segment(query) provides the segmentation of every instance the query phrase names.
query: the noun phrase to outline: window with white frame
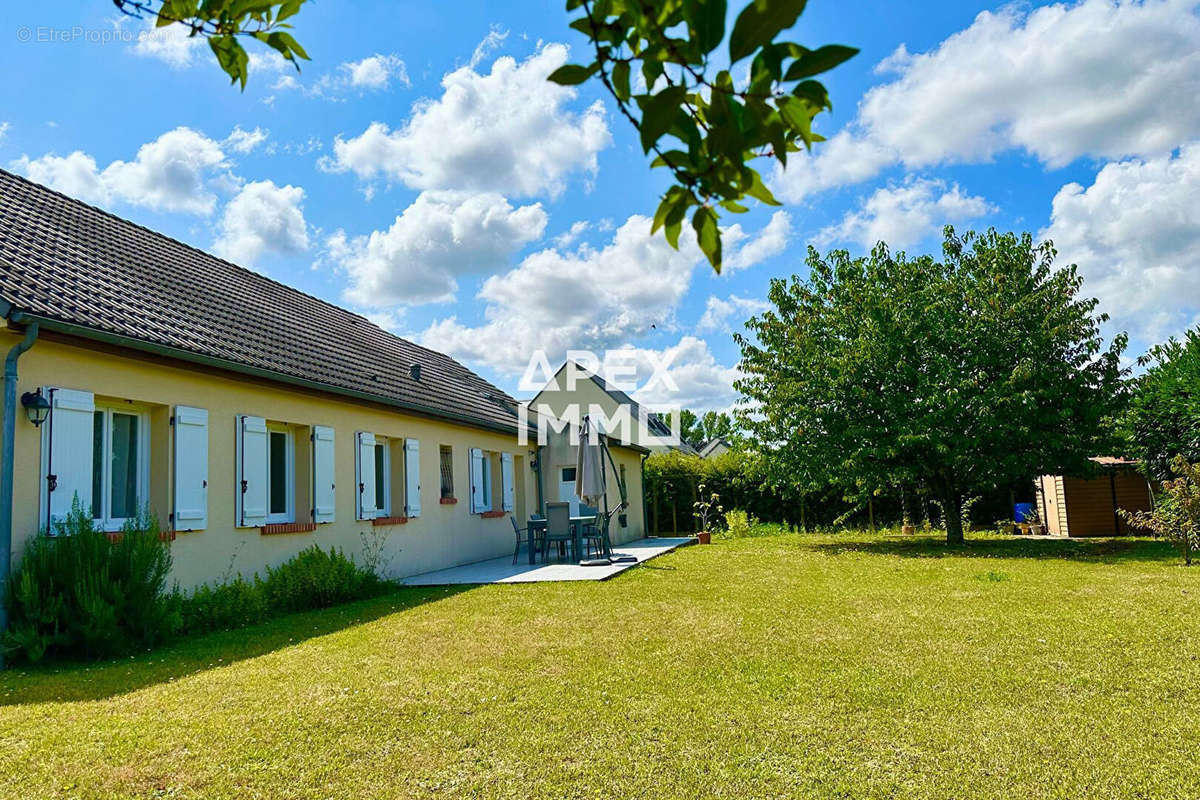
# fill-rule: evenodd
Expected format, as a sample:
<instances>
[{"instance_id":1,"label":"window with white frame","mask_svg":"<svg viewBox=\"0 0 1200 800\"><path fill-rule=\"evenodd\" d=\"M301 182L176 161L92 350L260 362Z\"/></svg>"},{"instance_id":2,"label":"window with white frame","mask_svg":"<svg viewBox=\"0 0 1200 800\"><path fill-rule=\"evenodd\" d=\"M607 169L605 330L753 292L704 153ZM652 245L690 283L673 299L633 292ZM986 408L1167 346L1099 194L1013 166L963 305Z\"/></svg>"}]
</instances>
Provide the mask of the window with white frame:
<instances>
[{"instance_id":1,"label":"window with white frame","mask_svg":"<svg viewBox=\"0 0 1200 800\"><path fill-rule=\"evenodd\" d=\"M491 453L473 447L470 451L471 501L471 513L484 513L492 510L492 474Z\"/></svg>"},{"instance_id":2,"label":"window with white frame","mask_svg":"<svg viewBox=\"0 0 1200 800\"><path fill-rule=\"evenodd\" d=\"M126 404L112 405L97 402L93 413L92 438L92 468L91 505L93 518L105 529L117 529L129 518L133 517L148 503L149 463L149 417L144 411Z\"/></svg>"},{"instance_id":3,"label":"window with white frame","mask_svg":"<svg viewBox=\"0 0 1200 800\"><path fill-rule=\"evenodd\" d=\"M385 438L377 435L375 438L374 453L375 484L374 489L376 516L381 517L389 517L391 513L391 462L389 441Z\"/></svg>"},{"instance_id":4,"label":"window with white frame","mask_svg":"<svg viewBox=\"0 0 1200 800\"><path fill-rule=\"evenodd\" d=\"M295 521L295 445L292 432L286 425L269 423L267 427L268 439L268 504L267 523L287 523Z\"/></svg>"}]
</instances>

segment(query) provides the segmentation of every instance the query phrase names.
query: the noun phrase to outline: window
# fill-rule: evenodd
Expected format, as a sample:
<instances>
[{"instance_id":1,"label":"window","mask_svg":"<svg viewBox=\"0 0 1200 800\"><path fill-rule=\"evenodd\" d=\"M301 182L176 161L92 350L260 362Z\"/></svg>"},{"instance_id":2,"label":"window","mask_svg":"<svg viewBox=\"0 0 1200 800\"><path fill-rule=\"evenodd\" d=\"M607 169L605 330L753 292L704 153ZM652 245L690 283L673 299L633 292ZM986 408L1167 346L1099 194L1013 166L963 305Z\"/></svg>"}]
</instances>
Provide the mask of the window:
<instances>
[{"instance_id":1,"label":"window","mask_svg":"<svg viewBox=\"0 0 1200 800\"><path fill-rule=\"evenodd\" d=\"M564 467L561 471L561 483L576 482L576 467Z\"/></svg>"},{"instance_id":2,"label":"window","mask_svg":"<svg viewBox=\"0 0 1200 800\"><path fill-rule=\"evenodd\" d=\"M446 499L454 497L453 473L453 459L452 448L443 444L440 448L440 497Z\"/></svg>"},{"instance_id":3,"label":"window","mask_svg":"<svg viewBox=\"0 0 1200 800\"><path fill-rule=\"evenodd\" d=\"M100 526L109 529L119 528L125 520L136 515L147 502L148 466L148 421L146 415L127 406L107 407L97 405L93 414L92 437L91 513Z\"/></svg>"},{"instance_id":4,"label":"window","mask_svg":"<svg viewBox=\"0 0 1200 800\"><path fill-rule=\"evenodd\" d=\"M485 453L482 464L482 482L481 486L483 510L492 510L492 467L490 454Z\"/></svg>"},{"instance_id":5,"label":"window","mask_svg":"<svg viewBox=\"0 0 1200 800\"><path fill-rule=\"evenodd\" d=\"M390 453L387 440L382 437L375 436L374 455L375 481L374 489L375 505L377 516L382 517L390 516L390 485L391 481L390 458Z\"/></svg>"},{"instance_id":6,"label":"window","mask_svg":"<svg viewBox=\"0 0 1200 800\"><path fill-rule=\"evenodd\" d=\"M294 444L291 431L285 426L268 425L268 523L286 523L295 521L294 508L294 468Z\"/></svg>"}]
</instances>

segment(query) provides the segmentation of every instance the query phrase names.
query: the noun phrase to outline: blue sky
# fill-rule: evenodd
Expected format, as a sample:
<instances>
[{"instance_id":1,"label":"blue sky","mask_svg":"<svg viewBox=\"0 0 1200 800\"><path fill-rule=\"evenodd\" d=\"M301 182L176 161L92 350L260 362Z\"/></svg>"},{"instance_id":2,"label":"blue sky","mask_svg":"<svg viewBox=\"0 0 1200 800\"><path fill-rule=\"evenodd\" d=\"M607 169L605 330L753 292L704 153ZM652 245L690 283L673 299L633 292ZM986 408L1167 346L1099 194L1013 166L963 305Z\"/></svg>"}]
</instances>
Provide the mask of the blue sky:
<instances>
[{"instance_id":1,"label":"blue sky","mask_svg":"<svg viewBox=\"0 0 1200 800\"><path fill-rule=\"evenodd\" d=\"M691 246L676 254L652 236L640 215L652 214L665 179L649 170L635 137L597 86L570 90L548 84L542 77L585 43L568 26L561 2L490 3L403 3L309 4L297 20L297 36L314 59L298 74L258 50L246 92L230 88L203 44L176 36L146 38L143 23L118 17L109 2L20 5L7 11L0 65L11 78L0 87L0 165L370 317L395 332L452 354L514 392L533 348L560 360L568 348L623 351L645 376L667 361L678 392L648 386L641 398L719 409L732 403L737 352L729 333L761 305L770 278L802 272L806 245L862 252L878 237L909 251L937 249L942 225L1023 230L1054 238L1063 261L1077 262L1118 329L1132 333L1131 355L1196 323L1200 312L1200 24L1195 0L1053 4L812 2L791 37L805 44L850 43L863 53L826 77L836 108L816 125L831 140L770 179L785 205L728 219L726 275L715 276Z\"/></svg>"}]
</instances>

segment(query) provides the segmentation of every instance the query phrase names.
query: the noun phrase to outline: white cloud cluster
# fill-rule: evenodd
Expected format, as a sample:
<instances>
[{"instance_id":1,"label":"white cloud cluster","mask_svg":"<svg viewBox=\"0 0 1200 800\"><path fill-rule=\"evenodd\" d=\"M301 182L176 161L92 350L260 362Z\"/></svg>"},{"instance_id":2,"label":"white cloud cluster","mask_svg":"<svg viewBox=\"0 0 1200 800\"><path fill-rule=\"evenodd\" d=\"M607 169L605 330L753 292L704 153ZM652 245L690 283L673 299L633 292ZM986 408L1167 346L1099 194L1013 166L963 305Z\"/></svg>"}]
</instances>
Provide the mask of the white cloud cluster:
<instances>
[{"instance_id":1,"label":"white cloud cluster","mask_svg":"<svg viewBox=\"0 0 1200 800\"><path fill-rule=\"evenodd\" d=\"M33 159L23 156L11 165L35 181L90 203L108 206L116 201L162 210L207 215L213 212L218 200L214 187L234 181L228 172L229 165L219 143L190 128L179 127L140 147L134 161L115 161L100 170L94 158L78 150L64 157L49 154Z\"/></svg>"},{"instance_id":2,"label":"white cloud cluster","mask_svg":"<svg viewBox=\"0 0 1200 800\"><path fill-rule=\"evenodd\" d=\"M710 410L724 411L729 409L738 398L732 383L740 374L737 368L724 366L718 362L704 339L684 335L677 344L661 350L627 347L612 351L605 360L635 367L639 389L632 394L633 398L649 407L660 406L687 408L700 413ZM664 379L654 380L655 366L665 364Z\"/></svg>"},{"instance_id":3,"label":"white cloud cluster","mask_svg":"<svg viewBox=\"0 0 1200 800\"><path fill-rule=\"evenodd\" d=\"M453 317L434 323L421 337L427 345L493 367L506 374L521 374L534 350L545 350L553 361L561 358L568 348L602 350L626 344L651 332L651 327L664 328L674 323L674 311L688 289L691 273L701 257L692 234L685 229L678 252L670 247L660 234L651 235L649 218L633 215L615 231L612 241L599 250L585 245L574 251L547 249L529 255L512 271L486 279L478 295L486 304L484 325L468 328Z\"/></svg>"},{"instance_id":4,"label":"white cloud cluster","mask_svg":"<svg viewBox=\"0 0 1200 800\"><path fill-rule=\"evenodd\" d=\"M818 191L871 178L890 165L901 163L910 168L946 163L986 161L1002 151L1020 149L1050 166L1062 166L1081 156L1114 157L1163 155L1200 130L1200 104L1179 99L1200 97L1200 23L1196 0L1085 0L1074 5L1055 4L1030 11L1018 4L980 13L968 28L951 36L929 53L913 54L901 47L880 65L882 70L899 74L895 81L871 89L861 101L854 124L817 148L812 158L799 154L775 180L780 197L796 202Z\"/></svg>"},{"instance_id":5,"label":"white cloud cluster","mask_svg":"<svg viewBox=\"0 0 1200 800\"><path fill-rule=\"evenodd\" d=\"M495 60L489 73L478 73L469 65L446 75L442 80L443 94L439 99L416 102L411 118L402 128L392 130L382 122L373 122L357 138L335 138L333 156L320 162L329 171L350 171L366 182L380 177L418 189L501 192L511 197L556 196L564 190L567 177L575 171L596 172L598 152L612 142L603 108L598 102L579 114L564 108L578 92L546 81L547 75L567 60L567 47L551 43L520 63L508 56Z\"/></svg>"},{"instance_id":6,"label":"white cloud cluster","mask_svg":"<svg viewBox=\"0 0 1200 800\"><path fill-rule=\"evenodd\" d=\"M723 231L722 242L727 254L723 261L722 268L723 274L729 274L755 265L786 250L791 233L791 219L786 211L777 211L772 216L767 225L755 235L746 234L739 223L732 225Z\"/></svg>"},{"instance_id":7,"label":"white cloud cluster","mask_svg":"<svg viewBox=\"0 0 1200 800\"><path fill-rule=\"evenodd\" d=\"M253 266L261 256L267 253L294 255L305 251L309 248L308 228L301 207L305 194L302 188L290 185L280 187L270 180L247 183L225 207L218 237L213 244L213 251L222 257L246 267Z\"/></svg>"},{"instance_id":8,"label":"white cloud cluster","mask_svg":"<svg viewBox=\"0 0 1200 800\"><path fill-rule=\"evenodd\" d=\"M341 63L333 72L323 75L310 87L306 87L292 74L281 75L272 88L278 90L302 90L308 95L330 99L341 99L349 92L385 91L394 83L406 87L412 86L405 62L395 54L375 54L359 60Z\"/></svg>"},{"instance_id":9,"label":"white cloud cluster","mask_svg":"<svg viewBox=\"0 0 1200 800\"><path fill-rule=\"evenodd\" d=\"M135 55L155 59L174 69L183 69L189 67L195 62L197 54L210 52L206 40L203 36L190 36L188 27L181 24L172 24L160 28L155 26L154 20L148 20L139 32L131 49Z\"/></svg>"},{"instance_id":10,"label":"white cloud cluster","mask_svg":"<svg viewBox=\"0 0 1200 800\"><path fill-rule=\"evenodd\" d=\"M363 307L376 308L397 304L408 305L454 299L459 276L501 268L518 249L542 236L548 219L540 203L514 208L503 196L494 193L424 192L386 230L352 238L340 230L327 241L330 255L350 278L346 299Z\"/></svg>"},{"instance_id":11,"label":"white cloud cluster","mask_svg":"<svg viewBox=\"0 0 1200 800\"><path fill-rule=\"evenodd\" d=\"M260 127L256 127L248 132L238 124L234 128L223 144L231 150L240 154L248 154L266 142L270 133Z\"/></svg>"},{"instance_id":12,"label":"white cloud cluster","mask_svg":"<svg viewBox=\"0 0 1200 800\"><path fill-rule=\"evenodd\" d=\"M1038 235L1054 240L1060 263L1077 263L1085 279L1084 293L1101 298L1101 310L1111 313L1116 330L1128 330L1135 339L1145 345L1182 332L1200 320L1200 142L1184 146L1177 155L1148 159L1135 159L1104 165L1090 187L1074 183L1064 186L1054 198L1050 225Z\"/></svg>"},{"instance_id":13,"label":"white cloud cluster","mask_svg":"<svg viewBox=\"0 0 1200 800\"><path fill-rule=\"evenodd\" d=\"M696 328L697 333L730 333L735 329L732 323L736 318L738 330L744 321L770 308L770 304L764 301L752 298L733 296L723 299L714 295L709 297L703 314L697 323Z\"/></svg>"},{"instance_id":14,"label":"white cloud cluster","mask_svg":"<svg viewBox=\"0 0 1200 800\"><path fill-rule=\"evenodd\" d=\"M868 250L882 240L895 250L917 244L949 223L959 223L993 213L996 209L982 197L967 194L956 184L949 187L942 180L910 179L902 184L878 189L863 204L859 210L848 212L839 223L824 228L813 239L820 247L835 243L853 242Z\"/></svg>"}]
</instances>

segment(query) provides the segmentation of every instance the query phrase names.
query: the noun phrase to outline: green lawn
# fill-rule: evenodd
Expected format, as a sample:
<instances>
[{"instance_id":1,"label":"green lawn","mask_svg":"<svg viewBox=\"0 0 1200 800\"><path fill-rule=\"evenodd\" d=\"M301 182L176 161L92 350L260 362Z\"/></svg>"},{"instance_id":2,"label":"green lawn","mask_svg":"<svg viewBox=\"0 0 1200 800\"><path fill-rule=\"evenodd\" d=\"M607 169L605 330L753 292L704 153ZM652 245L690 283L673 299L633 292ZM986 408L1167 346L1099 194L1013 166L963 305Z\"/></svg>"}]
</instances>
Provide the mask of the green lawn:
<instances>
[{"instance_id":1,"label":"green lawn","mask_svg":"<svg viewBox=\"0 0 1200 800\"><path fill-rule=\"evenodd\" d=\"M373 798L378 797L1062 797L1197 797L1200 783L1200 568L1184 569L1167 545L1143 540L1087 543L980 538L949 551L932 537L846 535L784 535L685 548L604 583L493 586L460 590L410 590L330 611L297 615L253 629L205 637L121 662L0 674L0 795L7 797Z\"/></svg>"}]
</instances>

